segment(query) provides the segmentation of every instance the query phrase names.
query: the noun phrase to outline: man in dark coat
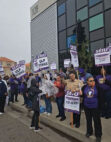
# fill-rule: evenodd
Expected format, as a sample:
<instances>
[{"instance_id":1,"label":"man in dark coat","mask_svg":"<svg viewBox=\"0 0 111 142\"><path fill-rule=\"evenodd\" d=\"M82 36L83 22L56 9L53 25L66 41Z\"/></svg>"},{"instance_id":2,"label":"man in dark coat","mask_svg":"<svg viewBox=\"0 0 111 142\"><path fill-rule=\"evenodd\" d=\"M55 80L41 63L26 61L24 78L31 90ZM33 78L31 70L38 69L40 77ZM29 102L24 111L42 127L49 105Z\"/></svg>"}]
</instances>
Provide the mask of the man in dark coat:
<instances>
[{"instance_id":1,"label":"man in dark coat","mask_svg":"<svg viewBox=\"0 0 111 142\"><path fill-rule=\"evenodd\" d=\"M5 102L7 93L7 88L5 84L2 80L1 75L0 78L0 115L4 113Z\"/></svg>"},{"instance_id":2,"label":"man in dark coat","mask_svg":"<svg viewBox=\"0 0 111 142\"><path fill-rule=\"evenodd\" d=\"M39 104L40 106L39 98L39 94L43 92L40 90L39 89L37 85L37 81L34 79L33 78L31 82L31 86L30 90L29 95L32 101L32 109L34 112L32 119L31 126L30 128L32 129L35 128L35 130L33 131L38 132L39 130L39 124L38 126L39 120L40 111L40 107Z\"/></svg>"}]
</instances>

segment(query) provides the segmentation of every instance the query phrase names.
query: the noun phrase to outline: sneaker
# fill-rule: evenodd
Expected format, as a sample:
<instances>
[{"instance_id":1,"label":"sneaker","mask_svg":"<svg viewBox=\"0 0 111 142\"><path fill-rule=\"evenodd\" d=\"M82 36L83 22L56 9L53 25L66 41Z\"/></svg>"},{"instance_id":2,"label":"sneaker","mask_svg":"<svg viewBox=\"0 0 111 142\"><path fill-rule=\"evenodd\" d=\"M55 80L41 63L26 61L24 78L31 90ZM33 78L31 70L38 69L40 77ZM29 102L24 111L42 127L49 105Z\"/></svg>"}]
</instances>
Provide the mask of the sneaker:
<instances>
[{"instance_id":1,"label":"sneaker","mask_svg":"<svg viewBox=\"0 0 111 142\"><path fill-rule=\"evenodd\" d=\"M44 114L47 114L47 112L44 112Z\"/></svg>"},{"instance_id":2,"label":"sneaker","mask_svg":"<svg viewBox=\"0 0 111 142\"><path fill-rule=\"evenodd\" d=\"M96 140L96 142L101 142L101 137L97 137Z\"/></svg>"},{"instance_id":3,"label":"sneaker","mask_svg":"<svg viewBox=\"0 0 111 142\"><path fill-rule=\"evenodd\" d=\"M0 116L1 115L4 113L0 112Z\"/></svg>"},{"instance_id":4,"label":"sneaker","mask_svg":"<svg viewBox=\"0 0 111 142\"><path fill-rule=\"evenodd\" d=\"M86 132L86 136L88 139L91 135L92 137L92 132L91 134L87 133Z\"/></svg>"},{"instance_id":5,"label":"sneaker","mask_svg":"<svg viewBox=\"0 0 111 142\"><path fill-rule=\"evenodd\" d=\"M35 133L40 132L40 129L35 129L34 131Z\"/></svg>"},{"instance_id":6,"label":"sneaker","mask_svg":"<svg viewBox=\"0 0 111 142\"><path fill-rule=\"evenodd\" d=\"M34 130L36 128L33 126L28 127L32 130Z\"/></svg>"},{"instance_id":7,"label":"sneaker","mask_svg":"<svg viewBox=\"0 0 111 142\"><path fill-rule=\"evenodd\" d=\"M50 114L52 113L47 113L48 116L52 115Z\"/></svg>"}]
</instances>

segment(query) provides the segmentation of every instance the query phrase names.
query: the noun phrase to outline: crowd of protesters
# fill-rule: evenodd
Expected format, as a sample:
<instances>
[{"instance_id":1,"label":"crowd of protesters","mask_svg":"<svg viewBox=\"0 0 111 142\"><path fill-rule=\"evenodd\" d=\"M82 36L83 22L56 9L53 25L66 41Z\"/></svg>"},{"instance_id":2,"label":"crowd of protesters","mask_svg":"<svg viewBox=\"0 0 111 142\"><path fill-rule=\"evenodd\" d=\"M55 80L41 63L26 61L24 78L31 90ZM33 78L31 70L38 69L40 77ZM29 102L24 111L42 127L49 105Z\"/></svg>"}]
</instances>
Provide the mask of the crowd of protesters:
<instances>
[{"instance_id":1,"label":"crowd of protesters","mask_svg":"<svg viewBox=\"0 0 111 142\"><path fill-rule=\"evenodd\" d=\"M27 74L19 79L17 79L13 74L11 77L5 76L3 79L0 75L0 115L4 113L4 109L6 100L9 100L8 105L10 102L14 103L19 101L18 98L18 94L22 94L23 95L24 103L23 105L27 107L29 110L33 110L34 112L32 119L31 126L30 128L33 129L33 127L37 133L39 130L39 126L40 104L40 98L41 96L43 100L44 98L45 106L45 111L44 113L49 116L51 115L52 111L52 98L56 101L58 110L58 115L57 113L56 118L60 117L60 121L64 121L66 118L64 107L64 103L65 91L69 90L73 93L75 92L79 92L80 96L80 112L79 114L75 113L73 113L73 121L74 119L73 125L77 128L81 127L80 126L81 111L84 110L86 118L86 122L87 128L86 133L86 137L90 137L93 133L92 120L93 118L94 122L95 134L97 142L101 142L102 131L101 118L102 117L107 118L105 119L111 118L111 75L107 74L106 70L102 67L99 75L95 76L91 74L84 71L81 67L77 73L73 68L74 67L71 67L67 69L66 74L61 68L59 72L56 71L56 70L52 73L48 71L45 73L37 74L35 75L32 73Z\"/></svg>"}]
</instances>

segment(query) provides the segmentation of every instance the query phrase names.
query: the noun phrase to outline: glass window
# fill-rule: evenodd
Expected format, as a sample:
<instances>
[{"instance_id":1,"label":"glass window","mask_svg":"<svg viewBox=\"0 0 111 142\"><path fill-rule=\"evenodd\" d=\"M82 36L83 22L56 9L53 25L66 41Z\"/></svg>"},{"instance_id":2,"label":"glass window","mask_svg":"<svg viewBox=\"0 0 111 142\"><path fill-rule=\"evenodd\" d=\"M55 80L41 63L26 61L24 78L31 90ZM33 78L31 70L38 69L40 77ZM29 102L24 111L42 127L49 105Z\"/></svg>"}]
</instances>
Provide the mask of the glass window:
<instances>
[{"instance_id":1,"label":"glass window","mask_svg":"<svg viewBox=\"0 0 111 142\"><path fill-rule=\"evenodd\" d=\"M62 31L64 32L60 32L59 35L59 50L67 49L66 48L66 31Z\"/></svg>"},{"instance_id":2,"label":"glass window","mask_svg":"<svg viewBox=\"0 0 111 142\"><path fill-rule=\"evenodd\" d=\"M89 27L90 31L91 31L95 30L104 26L103 18L103 14L99 14L99 15L93 17L89 19Z\"/></svg>"},{"instance_id":3,"label":"glass window","mask_svg":"<svg viewBox=\"0 0 111 142\"><path fill-rule=\"evenodd\" d=\"M77 9L79 9L84 6L87 5L87 0L77 0Z\"/></svg>"},{"instance_id":4,"label":"glass window","mask_svg":"<svg viewBox=\"0 0 111 142\"><path fill-rule=\"evenodd\" d=\"M75 44L76 42L76 35L71 35L73 36L67 37L67 48L71 48L70 47L71 44Z\"/></svg>"},{"instance_id":5,"label":"glass window","mask_svg":"<svg viewBox=\"0 0 111 142\"><path fill-rule=\"evenodd\" d=\"M89 38L89 27L88 20L87 20L83 22L82 23L82 27L84 27L85 37L86 35L86 40L90 39Z\"/></svg>"},{"instance_id":6,"label":"glass window","mask_svg":"<svg viewBox=\"0 0 111 142\"><path fill-rule=\"evenodd\" d=\"M104 29L101 29L97 30L93 32L90 33L90 41L98 40L104 38Z\"/></svg>"},{"instance_id":7,"label":"glass window","mask_svg":"<svg viewBox=\"0 0 111 142\"><path fill-rule=\"evenodd\" d=\"M77 12L77 21L81 21L88 18L88 8L86 7L82 9Z\"/></svg>"},{"instance_id":8,"label":"glass window","mask_svg":"<svg viewBox=\"0 0 111 142\"><path fill-rule=\"evenodd\" d=\"M101 0L89 0L89 6L92 6L98 3L99 2L103 1Z\"/></svg>"},{"instance_id":9,"label":"glass window","mask_svg":"<svg viewBox=\"0 0 111 142\"><path fill-rule=\"evenodd\" d=\"M65 13L65 3L61 4L58 8L58 16L59 16Z\"/></svg>"},{"instance_id":10,"label":"glass window","mask_svg":"<svg viewBox=\"0 0 111 142\"><path fill-rule=\"evenodd\" d=\"M75 4L75 0L68 0L67 3L67 27L69 27L75 24L76 22L76 11Z\"/></svg>"},{"instance_id":11,"label":"glass window","mask_svg":"<svg viewBox=\"0 0 111 142\"><path fill-rule=\"evenodd\" d=\"M66 28L66 17L67 16L63 15L62 16L58 18L58 25L59 31L60 31Z\"/></svg>"},{"instance_id":12,"label":"glass window","mask_svg":"<svg viewBox=\"0 0 111 142\"><path fill-rule=\"evenodd\" d=\"M74 30L76 27L77 26L72 26L72 27L67 29L67 36L70 36L74 34Z\"/></svg>"},{"instance_id":13,"label":"glass window","mask_svg":"<svg viewBox=\"0 0 111 142\"><path fill-rule=\"evenodd\" d=\"M106 41L106 46L110 45L108 44L111 43L111 37L109 38L107 38Z\"/></svg>"},{"instance_id":14,"label":"glass window","mask_svg":"<svg viewBox=\"0 0 111 142\"><path fill-rule=\"evenodd\" d=\"M106 12L105 13L105 25L106 37L107 37L111 36L111 10L110 10Z\"/></svg>"},{"instance_id":15,"label":"glass window","mask_svg":"<svg viewBox=\"0 0 111 142\"><path fill-rule=\"evenodd\" d=\"M101 3L97 5L91 8L90 7L89 14L91 16L95 15L103 11L103 4Z\"/></svg>"},{"instance_id":16,"label":"glass window","mask_svg":"<svg viewBox=\"0 0 111 142\"><path fill-rule=\"evenodd\" d=\"M111 8L111 0L104 0L105 8L106 9Z\"/></svg>"},{"instance_id":17,"label":"glass window","mask_svg":"<svg viewBox=\"0 0 111 142\"><path fill-rule=\"evenodd\" d=\"M94 56L95 49L96 50L102 48L104 48L104 40L98 40L100 41L92 42L91 45L91 51Z\"/></svg>"}]
</instances>

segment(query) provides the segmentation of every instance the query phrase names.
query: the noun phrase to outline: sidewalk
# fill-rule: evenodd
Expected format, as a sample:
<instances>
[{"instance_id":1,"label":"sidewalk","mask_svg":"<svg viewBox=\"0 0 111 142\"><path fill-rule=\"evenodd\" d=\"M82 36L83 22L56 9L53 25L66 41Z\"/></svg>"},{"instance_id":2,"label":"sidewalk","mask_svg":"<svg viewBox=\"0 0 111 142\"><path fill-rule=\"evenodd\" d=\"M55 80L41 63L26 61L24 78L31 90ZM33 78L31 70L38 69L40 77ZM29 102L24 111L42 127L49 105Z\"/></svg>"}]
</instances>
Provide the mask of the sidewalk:
<instances>
[{"instance_id":1,"label":"sidewalk","mask_svg":"<svg viewBox=\"0 0 111 142\"><path fill-rule=\"evenodd\" d=\"M58 113L57 107L56 103L53 102L52 104L53 112L51 116L47 116L46 114L41 114L40 121L48 126L56 129L64 133L81 141L82 142L95 142L95 137L93 136L92 135L89 139L85 137L86 129L86 122L84 112L82 113L81 118L81 124L80 128L71 128L70 124L69 126L70 120L70 113L66 112L66 117L67 117L65 121L61 122L58 120L61 118L57 119L56 116ZM110 142L111 136L111 119L102 119L103 134L102 141L103 142ZM22 107L23 102L23 98L20 94L19 97L19 102L17 103L13 103L15 104L10 103L10 107L13 109L17 110L17 111L25 113L30 117L32 116L32 112L28 112L26 108L23 105ZM41 101L42 105L44 105L44 101Z\"/></svg>"}]
</instances>

